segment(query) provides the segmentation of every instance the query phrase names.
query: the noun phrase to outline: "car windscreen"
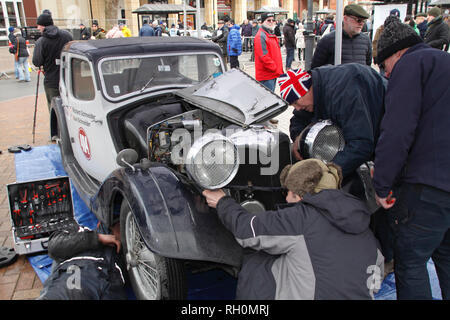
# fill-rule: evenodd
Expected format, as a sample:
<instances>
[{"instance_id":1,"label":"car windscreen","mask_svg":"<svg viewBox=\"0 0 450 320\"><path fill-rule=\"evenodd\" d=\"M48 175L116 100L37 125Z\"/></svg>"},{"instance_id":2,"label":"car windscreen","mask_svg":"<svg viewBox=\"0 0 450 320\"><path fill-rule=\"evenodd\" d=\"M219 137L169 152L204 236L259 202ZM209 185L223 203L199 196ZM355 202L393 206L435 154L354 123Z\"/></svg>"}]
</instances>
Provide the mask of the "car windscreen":
<instances>
[{"instance_id":1,"label":"car windscreen","mask_svg":"<svg viewBox=\"0 0 450 320\"><path fill-rule=\"evenodd\" d=\"M118 58L105 59L100 64L103 90L109 98L118 99L123 98L127 95L132 95L141 93L145 91L168 86L172 87L177 86L184 87L198 83L212 76L215 77L219 75L223 72L221 59L215 54L181 54L177 55Z\"/></svg>"}]
</instances>

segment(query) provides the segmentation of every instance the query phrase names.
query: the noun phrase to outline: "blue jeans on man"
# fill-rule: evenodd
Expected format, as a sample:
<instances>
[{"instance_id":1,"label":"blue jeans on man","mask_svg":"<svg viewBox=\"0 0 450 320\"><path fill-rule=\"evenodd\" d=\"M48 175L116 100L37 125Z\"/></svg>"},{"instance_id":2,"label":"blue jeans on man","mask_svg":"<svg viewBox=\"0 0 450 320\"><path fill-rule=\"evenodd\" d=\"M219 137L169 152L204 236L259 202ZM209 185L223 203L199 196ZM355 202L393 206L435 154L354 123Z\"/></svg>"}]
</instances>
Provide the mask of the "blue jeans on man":
<instances>
[{"instance_id":1,"label":"blue jeans on man","mask_svg":"<svg viewBox=\"0 0 450 320\"><path fill-rule=\"evenodd\" d=\"M432 295L429 277L427 269L427 262L431 258L435 265L443 299L450 299L450 193L425 185L403 183L395 206L389 211L394 227L394 247L395 279L398 299L432 299Z\"/></svg>"},{"instance_id":2,"label":"blue jeans on man","mask_svg":"<svg viewBox=\"0 0 450 320\"><path fill-rule=\"evenodd\" d=\"M29 70L28 57L19 57L18 66L19 81L23 81L30 82L30 74Z\"/></svg>"},{"instance_id":3,"label":"blue jeans on man","mask_svg":"<svg viewBox=\"0 0 450 320\"><path fill-rule=\"evenodd\" d=\"M273 92L274 92L277 78L269 80L261 80L260 83Z\"/></svg>"},{"instance_id":4,"label":"blue jeans on man","mask_svg":"<svg viewBox=\"0 0 450 320\"><path fill-rule=\"evenodd\" d=\"M293 46L292 48L286 47L286 69L291 69L292 62L294 61L295 48Z\"/></svg>"}]
</instances>

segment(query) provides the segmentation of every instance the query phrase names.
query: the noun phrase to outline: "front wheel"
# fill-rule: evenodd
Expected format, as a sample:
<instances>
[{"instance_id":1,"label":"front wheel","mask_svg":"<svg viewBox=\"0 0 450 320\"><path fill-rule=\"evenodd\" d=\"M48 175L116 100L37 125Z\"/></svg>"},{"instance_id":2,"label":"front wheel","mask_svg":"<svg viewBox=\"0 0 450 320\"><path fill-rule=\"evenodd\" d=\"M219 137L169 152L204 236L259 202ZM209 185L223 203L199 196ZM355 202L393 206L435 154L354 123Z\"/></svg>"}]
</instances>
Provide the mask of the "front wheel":
<instances>
[{"instance_id":1,"label":"front wheel","mask_svg":"<svg viewBox=\"0 0 450 320\"><path fill-rule=\"evenodd\" d=\"M150 251L144 242L141 236L133 213L128 203L124 200L121 207L120 221L121 227L121 238L126 265L132 287L138 300L161 300L165 299L178 300L186 298L186 283L184 266L182 261L164 257Z\"/></svg>"}]
</instances>

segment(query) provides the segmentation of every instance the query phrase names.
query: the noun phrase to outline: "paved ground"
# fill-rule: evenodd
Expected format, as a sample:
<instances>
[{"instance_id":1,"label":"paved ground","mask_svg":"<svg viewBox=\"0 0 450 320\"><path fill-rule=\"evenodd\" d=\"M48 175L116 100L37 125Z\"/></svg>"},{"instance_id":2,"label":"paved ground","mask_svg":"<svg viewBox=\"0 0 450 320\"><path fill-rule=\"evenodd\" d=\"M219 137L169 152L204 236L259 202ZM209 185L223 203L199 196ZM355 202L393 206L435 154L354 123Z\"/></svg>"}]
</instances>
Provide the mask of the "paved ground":
<instances>
[{"instance_id":1,"label":"paved ground","mask_svg":"<svg viewBox=\"0 0 450 320\"><path fill-rule=\"evenodd\" d=\"M0 79L0 148L1 152L0 159L0 246L13 247L11 228L6 191L6 185L15 182L16 178L15 171L14 155L8 152L8 147L19 144L29 144L34 147L49 144L49 126L48 111L41 78L36 125L36 137L34 145L32 141L32 133L36 86L36 72L34 72L30 83L19 83L15 80L13 74L9 80ZM8 267L0 268L0 300L11 300L34 299L39 296L42 285L25 256L20 256L16 262ZM254 77L254 63L250 61L250 53L244 53L240 58L241 68L250 75ZM287 132L293 107L289 107L285 112L277 117L279 121L279 127L282 131ZM293 62L293 68L297 67L300 62ZM276 93L280 94L277 88Z\"/></svg>"}]
</instances>

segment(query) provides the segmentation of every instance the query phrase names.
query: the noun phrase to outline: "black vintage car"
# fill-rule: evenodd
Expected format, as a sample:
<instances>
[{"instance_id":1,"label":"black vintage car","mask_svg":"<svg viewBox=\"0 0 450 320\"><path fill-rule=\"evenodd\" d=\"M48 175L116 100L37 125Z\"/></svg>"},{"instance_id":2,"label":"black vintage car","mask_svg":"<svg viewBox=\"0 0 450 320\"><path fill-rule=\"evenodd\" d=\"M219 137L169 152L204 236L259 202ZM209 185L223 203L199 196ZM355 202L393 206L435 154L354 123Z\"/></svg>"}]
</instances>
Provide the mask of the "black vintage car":
<instances>
[{"instance_id":1,"label":"black vintage car","mask_svg":"<svg viewBox=\"0 0 450 320\"><path fill-rule=\"evenodd\" d=\"M235 276L240 268L242 250L230 232L225 229L201 194L202 190L222 188L252 213L273 208L285 202L279 182L279 174L286 164L291 163L290 141L287 135L270 126L269 120L285 110L288 103L236 68L227 72L219 47L211 42L191 37L143 37L69 42L61 54L60 96L52 101L51 116L51 136L58 136L64 167L83 200L106 227L120 221L124 257L135 294L140 299L182 299L186 295L185 268L221 268Z\"/></svg>"}]
</instances>

